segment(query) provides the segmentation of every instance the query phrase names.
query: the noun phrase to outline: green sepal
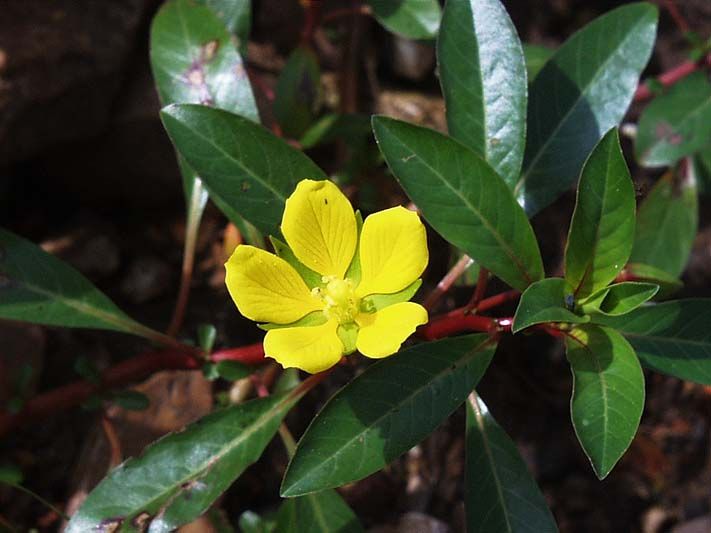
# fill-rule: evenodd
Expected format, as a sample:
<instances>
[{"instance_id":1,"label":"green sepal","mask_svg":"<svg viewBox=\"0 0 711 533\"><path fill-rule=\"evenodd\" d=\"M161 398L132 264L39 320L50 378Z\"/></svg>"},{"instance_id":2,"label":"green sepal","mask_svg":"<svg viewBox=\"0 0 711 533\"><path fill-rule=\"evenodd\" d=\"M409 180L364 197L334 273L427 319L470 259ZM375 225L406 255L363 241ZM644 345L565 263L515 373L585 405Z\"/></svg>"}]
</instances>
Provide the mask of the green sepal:
<instances>
[{"instance_id":1,"label":"green sepal","mask_svg":"<svg viewBox=\"0 0 711 533\"><path fill-rule=\"evenodd\" d=\"M346 279L350 279L353 283L355 288L360 282L361 276L360 253L359 255L360 247L360 239L363 223L362 215L359 210L355 211L357 238L357 242L352 261L345 275Z\"/></svg>"},{"instance_id":2,"label":"green sepal","mask_svg":"<svg viewBox=\"0 0 711 533\"><path fill-rule=\"evenodd\" d=\"M610 316L619 316L628 313L637 308L655 296L659 289L659 285L641 282L623 282L608 286L598 291L579 303L581 311L586 314L598 313Z\"/></svg>"},{"instance_id":3,"label":"green sepal","mask_svg":"<svg viewBox=\"0 0 711 533\"><path fill-rule=\"evenodd\" d=\"M395 293L389 294L374 294L364 297L361 301L361 311L368 313L373 313L391 305L404 302L410 301L422 284L422 279L417 279L407 287Z\"/></svg>"},{"instance_id":4,"label":"green sepal","mask_svg":"<svg viewBox=\"0 0 711 533\"><path fill-rule=\"evenodd\" d=\"M323 285L322 276L301 263L288 245L276 237L270 236L269 238L275 251L276 255L291 265L305 282L309 288L319 287Z\"/></svg>"},{"instance_id":5,"label":"green sepal","mask_svg":"<svg viewBox=\"0 0 711 533\"><path fill-rule=\"evenodd\" d=\"M356 351L356 344L359 327L356 323L351 323L347 324L338 325L337 332L338 336L344 346L344 355L350 354Z\"/></svg>"},{"instance_id":6,"label":"green sepal","mask_svg":"<svg viewBox=\"0 0 711 533\"><path fill-rule=\"evenodd\" d=\"M274 329L290 328L295 327L303 327L320 326L327 322L327 318L323 312L317 310L306 315L302 318L294 322L287 324L276 324L272 323L256 324L261 330L268 331Z\"/></svg>"}]
</instances>

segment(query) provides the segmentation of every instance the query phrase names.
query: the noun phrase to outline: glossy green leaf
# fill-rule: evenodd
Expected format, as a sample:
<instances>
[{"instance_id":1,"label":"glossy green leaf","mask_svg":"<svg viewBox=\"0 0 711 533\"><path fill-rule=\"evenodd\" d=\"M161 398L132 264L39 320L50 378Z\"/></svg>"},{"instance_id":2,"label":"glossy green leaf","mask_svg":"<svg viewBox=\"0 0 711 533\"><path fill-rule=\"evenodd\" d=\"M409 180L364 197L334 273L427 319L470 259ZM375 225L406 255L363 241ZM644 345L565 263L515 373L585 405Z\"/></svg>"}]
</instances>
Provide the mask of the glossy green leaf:
<instances>
[{"instance_id":1,"label":"glossy green leaf","mask_svg":"<svg viewBox=\"0 0 711 533\"><path fill-rule=\"evenodd\" d=\"M447 121L449 134L483 157L499 174L512 189L519 177L525 144L527 88L525 62L522 48L514 26L500 0L447 0L442 19L437 48L440 81L445 100Z\"/></svg>"},{"instance_id":2,"label":"glossy green leaf","mask_svg":"<svg viewBox=\"0 0 711 533\"><path fill-rule=\"evenodd\" d=\"M285 201L302 178L327 179L324 173L305 155L254 122L225 111L192 104L175 104L162 109L161 114L164 125L177 149L200 175L214 199L218 199L231 207L265 234L278 234Z\"/></svg>"},{"instance_id":3,"label":"glossy green leaf","mask_svg":"<svg viewBox=\"0 0 711 533\"><path fill-rule=\"evenodd\" d=\"M241 58L225 25L210 8L188 0L172 0L165 4L154 18L151 29L151 64L159 95L163 104L178 103L198 103L224 109L246 117L258 122L259 118L250 83Z\"/></svg>"},{"instance_id":4,"label":"glossy green leaf","mask_svg":"<svg viewBox=\"0 0 711 533\"><path fill-rule=\"evenodd\" d=\"M440 22L441 10L438 0L366 0L373 10L373 14L380 24L392 32L411 39L431 39L436 36Z\"/></svg>"},{"instance_id":5,"label":"glossy green leaf","mask_svg":"<svg viewBox=\"0 0 711 533\"><path fill-rule=\"evenodd\" d=\"M635 144L635 154L641 165L653 167L672 165L682 158L708 145L711 140L711 83L705 73L696 72L674 84L667 93L656 97L644 110L640 117Z\"/></svg>"},{"instance_id":6,"label":"glossy green leaf","mask_svg":"<svg viewBox=\"0 0 711 533\"><path fill-rule=\"evenodd\" d=\"M112 402L126 410L137 411L145 411L150 405L150 400L146 395L137 391L130 390L126 390L115 393L112 397Z\"/></svg>"},{"instance_id":7,"label":"glossy green leaf","mask_svg":"<svg viewBox=\"0 0 711 533\"><path fill-rule=\"evenodd\" d=\"M275 522L275 518L269 519L263 517L252 511L246 511L240 515L238 522L240 533L272 533L274 530Z\"/></svg>"},{"instance_id":8,"label":"glossy green leaf","mask_svg":"<svg viewBox=\"0 0 711 533\"><path fill-rule=\"evenodd\" d=\"M586 313L601 313L606 315L615 316L623 315L637 308L655 296L659 289L658 285L650 283L638 282L621 282L604 288L589 297L585 302L581 302L582 311Z\"/></svg>"},{"instance_id":9,"label":"glossy green leaf","mask_svg":"<svg viewBox=\"0 0 711 533\"><path fill-rule=\"evenodd\" d=\"M711 306L711 299L703 299L699 298L665 302L641 307L623 316L617 317L601 317L601 322L620 331L632 345L643 364L648 368L686 380L711 385Z\"/></svg>"},{"instance_id":10,"label":"glossy green leaf","mask_svg":"<svg viewBox=\"0 0 711 533\"><path fill-rule=\"evenodd\" d=\"M637 281L651 283L659 286L659 290L656 295L656 299L665 298L682 288L683 284L680 280L662 270L652 266L640 263L635 263L629 262L625 268L624 273Z\"/></svg>"},{"instance_id":11,"label":"glossy green leaf","mask_svg":"<svg viewBox=\"0 0 711 533\"><path fill-rule=\"evenodd\" d=\"M688 261L696 234L698 222L697 194L695 181L690 179L680 179L677 183L672 174L667 174L658 181L641 204L638 211L633 249L630 258L631 262L641 263L656 267L676 278L682 274Z\"/></svg>"},{"instance_id":12,"label":"glossy green leaf","mask_svg":"<svg viewBox=\"0 0 711 533\"><path fill-rule=\"evenodd\" d=\"M374 312L394 304L409 301L412 299L422 284L422 280L418 279L407 287L395 293L387 294L374 294L364 297L361 301L361 310L364 310L368 312Z\"/></svg>"},{"instance_id":13,"label":"glossy green leaf","mask_svg":"<svg viewBox=\"0 0 711 533\"><path fill-rule=\"evenodd\" d=\"M40 247L5 230L0 229L0 318L57 326L105 329L141 335L146 329L131 319L81 274L59 259L43 251Z\"/></svg>"},{"instance_id":14,"label":"glossy green leaf","mask_svg":"<svg viewBox=\"0 0 711 533\"><path fill-rule=\"evenodd\" d=\"M114 469L90 494L71 520L66 533L85 533L115 524L122 527L121 531L146 531L147 525L153 533L169 532L201 515L247 467L258 459L276 432L282 419L300 396L292 395L257 399L210 414L182 431L161 439L146 449L140 457L131 459Z\"/></svg>"},{"instance_id":15,"label":"glossy green leaf","mask_svg":"<svg viewBox=\"0 0 711 533\"><path fill-rule=\"evenodd\" d=\"M527 74L529 85L534 80L547 62L555 52L555 50L546 46L530 44L523 44L523 49Z\"/></svg>"},{"instance_id":16,"label":"glossy green leaf","mask_svg":"<svg viewBox=\"0 0 711 533\"><path fill-rule=\"evenodd\" d=\"M513 321L512 332L515 333L533 325L552 322L575 323L584 323L589 321L589 317L578 315L572 311L572 302L566 303L565 286L565 280L561 278L547 278L532 284L523 292Z\"/></svg>"},{"instance_id":17,"label":"glossy green leaf","mask_svg":"<svg viewBox=\"0 0 711 533\"><path fill-rule=\"evenodd\" d=\"M319 62L315 54L308 46L300 46L292 52L278 78L273 108L275 116L284 134L290 138L299 138L303 135L314 120L320 101L321 86Z\"/></svg>"},{"instance_id":18,"label":"glossy green leaf","mask_svg":"<svg viewBox=\"0 0 711 533\"><path fill-rule=\"evenodd\" d=\"M362 478L382 468L423 439L431 432L461 404L483 375L493 355L495 346L487 335L478 334L421 344L373 364L332 397L313 421L302 437L282 483L282 496L297 496L342 485Z\"/></svg>"},{"instance_id":19,"label":"glossy green leaf","mask_svg":"<svg viewBox=\"0 0 711 533\"><path fill-rule=\"evenodd\" d=\"M251 27L252 7L252 0L197 0L206 5L220 18L227 28L237 39L237 45L242 54L246 53L248 39Z\"/></svg>"},{"instance_id":20,"label":"glossy green leaf","mask_svg":"<svg viewBox=\"0 0 711 533\"><path fill-rule=\"evenodd\" d=\"M567 40L548 61L531 85L529 94L527 140L522 174L515 188L517 198L531 216L550 204L574 182L588 153L603 135L623 118L636 90L640 74L649 59L655 39L657 20L657 8L649 3L632 3L606 13L583 28Z\"/></svg>"},{"instance_id":21,"label":"glossy green leaf","mask_svg":"<svg viewBox=\"0 0 711 533\"><path fill-rule=\"evenodd\" d=\"M515 444L493 418L484 402L473 394L466 401L466 466L465 499L468 533L475 533L546 533L559 531L544 497L530 473Z\"/></svg>"},{"instance_id":22,"label":"glossy green leaf","mask_svg":"<svg viewBox=\"0 0 711 533\"><path fill-rule=\"evenodd\" d=\"M635 224L635 198L634 187L620 147L617 129L609 131L595 147L584 165L578 187L577 200L570 227L565 253L566 294L572 294L576 301L582 300L610 283L625 266L632 248Z\"/></svg>"},{"instance_id":23,"label":"glossy green leaf","mask_svg":"<svg viewBox=\"0 0 711 533\"><path fill-rule=\"evenodd\" d=\"M590 324L575 326L567 335L566 341L567 357L573 373L573 392L571 400L571 416L576 434L599 479L605 478L627 449L636 433L643 409L645 392L644 376L635 352L628 342L615 330Z\"/></svg>"},{"instance_id":24,"label":"glossy green leaf","mask_svg":"<svg viewBox=\"0 0 711 533\"><path fill-rule=\"evenodd\" d=\"M239 114L258 122L259 116L249 80L242 59L235 46L233 39L222 20L208 7L194 3L190 0L172 0L163 5L152 21L150 41L150 61L159 96L163 105L174 103L195 103L217 107ZM207 194L198 173L179 155L178 160L182 176L188 214L188 235L195 235L207 200ZM234 2L234 6L240 4L249 6L249 2ZM236 224L242 222L237 215Z\"/></svg>"},{"instance_id":25,"label":"glossy green leaf","mask_svg":"<svg viewBox=\"0 0 711 533\"><path fill-rule=\"evenodd\" d=\"M357 533L363 530L356 516L336 491L331 490L324 491L286 500L280 506L274 533Z\"/></svg>"},{"instance_id":26,"label":"glossy green leaf","mask_svg":"<svg viewBox=\"0 0 711 533\"><path fill-rule=\"evenodd\" d=\"M23 475L21 469L16 466L12 464L5 464L0 466L0 484L5 484L14 486L22 483L23 479Z\"/></svg>"},{"instance_id":27,"label":"glossy green leaf","mask_svg":"<svg viewBox=\"0 0 711 533\"><path fill-rule=\"evenodd\" d=\"M517 204L505 183L482 158L457 141L435 131L382 116L375 116L373 120L373 127L377 141L388 165L412 201L416 204L427 221L447 240L511 286L521 291L543 277L543 266L535 235L522 209Z\"/></svg>"}]
</instances>

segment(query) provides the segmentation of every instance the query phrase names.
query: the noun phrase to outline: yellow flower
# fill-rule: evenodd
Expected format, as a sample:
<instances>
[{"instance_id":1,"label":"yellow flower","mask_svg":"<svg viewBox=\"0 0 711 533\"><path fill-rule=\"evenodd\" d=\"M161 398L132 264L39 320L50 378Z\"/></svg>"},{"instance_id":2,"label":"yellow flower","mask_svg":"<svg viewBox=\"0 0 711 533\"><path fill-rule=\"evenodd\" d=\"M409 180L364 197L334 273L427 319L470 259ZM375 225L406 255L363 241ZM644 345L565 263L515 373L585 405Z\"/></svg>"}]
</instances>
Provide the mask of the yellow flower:
<instances>
[{"instance_id":1,"label":"yellow flower","mask_svg":"<svg viewBox=\"0 0 711 533\"><path fill-rule=\"evenodd\" d=\"M425 229L417 214L402 207L396 207L370 215L363 223L343 193L330 181L302 180L287 201L280 228L287 244L272 238L277 256L250 245L239 245L226 264L226 285L240 312L249 319L265 323L261 327L267 331L264 341L265 356L275 358L283 367L296 367L311 373L320 372L336 364L342 356L357 350L370 358L381 358L395 353L416 327L427 322L427 311L420 305L409 301L421 284L420 276L429 262Z\"/></svg>"}]
</instances>

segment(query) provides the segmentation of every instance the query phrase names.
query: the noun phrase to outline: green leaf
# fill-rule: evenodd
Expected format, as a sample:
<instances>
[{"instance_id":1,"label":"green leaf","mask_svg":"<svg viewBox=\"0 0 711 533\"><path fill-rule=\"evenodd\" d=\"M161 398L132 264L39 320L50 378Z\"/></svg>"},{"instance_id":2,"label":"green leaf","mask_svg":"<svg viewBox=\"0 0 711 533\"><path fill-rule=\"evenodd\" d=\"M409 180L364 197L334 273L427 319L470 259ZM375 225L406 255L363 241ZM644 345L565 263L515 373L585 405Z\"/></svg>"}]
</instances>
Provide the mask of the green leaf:
<instances>
[{"instance_id":1,"label":"green leaf","mask_svg":"<svg viewBox=\"0 0 711 533\"><path fill-rule=\"evenodd\" d=\"M373 120L373 127L379 147L391 169L410 198L418 207L427 220L443 237L511 286L521 291L543 277L542 261L534 233L522 209L516 203L507 185L482 158L455 140L429 129L377 115Z\"/></svg>"},{"instance_id":2,"label":"green leaf","mask_svg":"<svg viewBox=\"0 0 711 533\"><path fill-rule=\"evenodd\" d=\"M285 136L292 138L300 138L306 131L313 121L320 103L321 84L319 63L314 52L308 46L300 46L293 51L289 57L277 80L276 93L274 104L274 114Z\"/></svg>"},{"instance_id":3,"label":"green leaf","mask_svg":"<svg viewBox=\"0 0 711 533\"><path fill-rule=\"evenodd\" d=\"M274 533L353 533L362 532L363 530L356 516L335 490L327 490L320 492L286 500L280 506Z\"/></svg>"},{"instance_id":4,"label":"green leaf","mask_svg":"<svg viewBox=\"0 0 711 533\"><path fill-rule=\"evenodd\" d=\"M600 317L599 321L610 327L619 330L632 345L643 364L648 368L686 380L711 385L711 299L703 299L699 298L665 302L641 307L623 316L615 317Z\"/></svg>"},{"instance_id":5,"label":"green leaf","mask_svg":"<svg viewBox=\"0 0 711 533\"><path fill-rule=\"evenodd\" d=\"M0 465L0 484L15 485L19 485L23 480L23 475L21 469L15 465L11 464Z\"/></svg>"},{"instance_id":6,"label":"green leaf","mask_svg":"<svg viewBox=\"0 0 711 533\"><path fill-rule=\"evenodd\" d=\"M565 281L561 278L547 278L532 284L523 292L514 317L512 332L515 333L533 325L552 322L575 323L584 323L589 321L589 317L579 315L574 313L571 308L566 302L565 291Z\"/></svg>"},{"instance_id":7,"label":"green leaf","mask_svg":"<svg viewBox=\"0 0 711 533\"><path fill-rule=\"evenodd\" d=\"M623 268L629 258L633 242L635 219L635 198L634 187L620 147L617 129L608 132L593 150L584 165L578 187L577 200L570 227L565 253L565 274L567 294L573 294L576 301L582 300L609 284Z\"/></svg>"},{"instance_id":8,"label":"green leaf","mask_svg":"<svg viewBox=\"0 0 711 533\"><path fill-rule=\"evenodd\" d=\"M645 392L644 376L635 352L628 342L616 330L588 324L578 326L568 332L566 342L567 356L573 375L573 392L571 400L571 416L576 434L599 479L605 478L629 446L636 433L643 409Z\"/></svg>"},{"instance_id":9,"label":"green leaf","mask_svg":"<svg viewBox=\"0 0 711 533\"><path fill-rule=\"evenodd\" d=\"M375 17L379 23L392 32L411 39L431 39L436 36L441 18L441 9L438 0L367 0L373 11Z\"/></svg>"},{"instance_id":10,"label":"green leaf","mask_svg":"<svg viewBox=\"0 0 711 533\"><path fill-rule=\"evenodd\" d=\"M304 178L327 179L326 175L306 156L252 121L225 111L192 104L174 104L162 109L161 114L164 125L177 149L201 176L212 197L231 207L265 234L277 234L286 199L293 191L297 183Z\"/></svg>"},{"instance_id":11,"label":"green leaf","mask_svg":"<svg viewBox=\"0 0 711 533\"><path fill-rule=\"evenodd\" d=\"M258 122L259 118L257 107L243 62L224 23L211 9L188 0L173 0L163 5L152 21L150 43L150 57L152 70L162 104L181 103L193 103L213 106L239 114ZM178 160L182 176L188 214L188 224L195 233L208 198L202 182L196 172L180 155ZM240 4L249 6L249 2L235 2L234 6Z\"/></svg>"},{"instance_id":12,"label":"green leaf","mask_svg":"<svg viewBox=\"0 0 711 533\"><path fill-rule=\"evenodd\" d=\"M140 524L150 525L150 532L169 532L201 515L215 500L248 466L256 461L277 430L281 420L301 395L290 395L257 399L219 411L205 417L181 432L173 434L154 443L140 457L131 459L114 469L89 495L81 507L73 516L66 530L67 533L83 533L112 525L123 525L124 531L138 531Z\"/></svg>"},{"instance_id":13,"label":"green leaf","mask_svg":"<svg viewBox=\"0 0 711 533\"><path fill-rule=\"evenodd\" d=\"M530 44L523 44L523 49L529 85L535 78L555 52L555 50L546 46Z\"/></svg>"},{"instance_id":14,"label":"green leaf","mask_svg":"<svg viewBox=\"0 0 711 533\"><path fill-rule=\"evenodd\" d=\"M512 189L519 175L525 144L527 88L525 64L523 50L514 26L499 0L448 0L443 14L437 47L440 80L445 100L448 129L451 136L482 156L497 172Z\"/></svg>"},{"instance_id":15,"label":"green leaf","mask_svg":"<svg viewBox=\"0 0 711 533\"><path fill-rule=\"evenodd\" d=\"M544 497L530 473L515 444L495 420L482 400L472 393L466 403L466 471L465 498L468 533L504 532L509 533L524 532L546 533L559 531Z\"/></svg>"},{"instance_id":16,"label":"green leaf","mask_svg":"<svg viewBox=\"0 0 711 533\"><path fill-rule=\"evenodd\" d=\"M252 12L251 0L198 0L199 2L208 6L220 18L227 28L237 39L237 46L242 54L246 54L249 34L250 33Z\"/></svg>"},{"instance_id":17,"label":"green leaf","mask_svg":"<svg viewBox=\"0 0 711 533\"><path fill-rule=\"evenodd\" d=\"M637 308L655 296L659 289L659 286L655 284L638 282L622 282L605 287L581 303L581 308L584 313L601 313L607 315L614 316L623 315Z\"/></svg>"},{"instance_id":18,"label":"green leaf","mask_svg":"<svg viewBox=\"0 0 711 533\"><path fill-rule=\"evenodd\" d=\"M188 0L172 0L165 4L154 18L151 29L151 45L150 49L151 65L161 101L164 105L172 103L196 103L218 107L246 117L258 122L259 118L250 83L241 58L225 25L210 8Z\"/></svg>"},{"instance_id":19,"label":"green leaf","mask_svg":"<svg viewBox=\"0 0 711 533\"><path fill-rule=\"evenodd\" d=\"M641 165L652 167L667 166L672 165L682 158L708 145L711 138L711 83L704 72L696 72L674 84L667 93L656 97L644 110L640 116L635 144L635 154Z\"/></svg>"},{"instance_id":20,"label":"green leaf","mask_svg":"<svg viewBox=\"0 0 711 533\"><path fill-rule=\"evenodd\" d=\"M0 318L57 326L106 329L142 335L147 329L131 319L83 276L67 264L44 251L39 247L5 230L0 229Z\"/></svg>"},{"instance_id":21,"label":"green leaf","mask_svg":"<svg viewBox=\"0 0 711 533\"><path fill-rule=\"evenodd\" d=\"M269 520L260 516L252 511L246 511L240 515L238 523L241 533L272 533L274 530L275 523L273 519Z\"/></svg>"},{"instance_id":22,"label":"green leaf","mask_svg":"<svg viewBox=\"0 0 711 533\"><path fill-rule=\"evenodd\" d=\"M218 362L216 365L217 372L221 378L230 381L236 381L245 378L253 373L253 369L243 364L236 361L223 360Z\"/></svg>"},{"instance_id":23,"label":"green leaf","mask_svg":"<svg viewBox=\"0 0 711 533\"><path fill-rule=\"evenodd\" d=\"M412 347L372 365L332 397L312 422L302 437L282 483L282 496L297 496L339 486L362 478L382 468L423 439L458 407L477 383L485 371L494 353L495 345L487 335L479 334L441 340Z\"/></svg>"},{"instance_id":24,"label":"green leaf","mask_svg":"<svg viewBox=\"0 0 711 533\"><path fill-rule=\"evenodd\" d=\"M217 333L216 327L212 324L203 323L198 325L197 330L197 334L198 344L204 352L209 354L213 349Z\"/></svg>"},{"instance_id":25,"label":"green leaf","mask_svg":"<svg viewBox=\"0 0 711 533\"><path fill-rule=\"evenodd\" d=\"M150 405L150 400L146 395L136 391L129 390L125 390L115 393L112 398L112 401L124 409L134 411L145 411Z\"/></svg>"},{"instance_id":26,"label":"green leaf","mask_svg":"<svg viewBox=\"0 0 711 533\"><path fill-rule=\"evenodd\" d=\"M681 275L688 261L696 234L698 222L697 192L695 182L689 178L676 182L670 172L658 181L641 204L638 211L634 243L629 261L645 264L659 268L675 278Z\"/></svg>"},{"instance_id":27,"label":"green leaf","mask_svg":"<svg viewBox=\"0 0 711 533\"><path fill-rule=\"evenodd\" d=\"M626 265L624 272L628 276L632 277L636 281L651 283L658 285L660 288L655 299L665 298L682 288L684 284L678 279L655 267L639 263L630 263Z\"/></svg>"},{"instance_id":28,"label":"green leaf","mask_svg":"<svg viewBox=\"0 0 711 533\"><path fill-rule=\"evenodd\" d=\"M587 155L604 133L621 121L633 97L641 72L648 60L654 44L658 15L656 6L646 3L634 3L614 9L590 23L567 40L548 61L531 85L529 94L527 140L522 174L515 188L517 198L531 216L550 204L571 185L576 178Z\"/></svg>"}]
</instances>

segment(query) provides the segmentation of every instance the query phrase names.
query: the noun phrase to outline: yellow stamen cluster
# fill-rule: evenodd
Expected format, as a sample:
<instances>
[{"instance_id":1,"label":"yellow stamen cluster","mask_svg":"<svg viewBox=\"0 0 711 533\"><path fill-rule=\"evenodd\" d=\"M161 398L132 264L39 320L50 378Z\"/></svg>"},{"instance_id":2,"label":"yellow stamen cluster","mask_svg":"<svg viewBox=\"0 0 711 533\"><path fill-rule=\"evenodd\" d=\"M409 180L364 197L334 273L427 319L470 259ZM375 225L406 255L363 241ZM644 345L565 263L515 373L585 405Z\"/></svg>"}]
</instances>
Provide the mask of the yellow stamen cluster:
<instances>
[{"instance_id":1,"label":"yellow stamen cluster","mask_svg":"<svg viewBox=\"0 0 711 533\"><path fill-rule=\"evenodd\" d=\"M334 319L340 324L348 324L354 321L360 310L360 300L355 294L355 287L353 283L350 279L340 279L334 276L323 276L322 281L324 285L322 288L316 287L311 291L324 302L324 313L328 319Z\"/></svg>"}]
</instances>

